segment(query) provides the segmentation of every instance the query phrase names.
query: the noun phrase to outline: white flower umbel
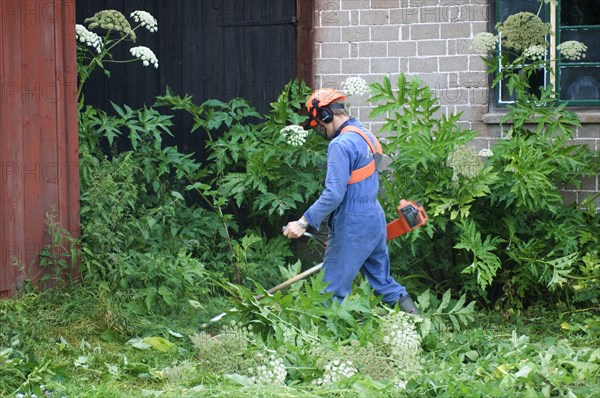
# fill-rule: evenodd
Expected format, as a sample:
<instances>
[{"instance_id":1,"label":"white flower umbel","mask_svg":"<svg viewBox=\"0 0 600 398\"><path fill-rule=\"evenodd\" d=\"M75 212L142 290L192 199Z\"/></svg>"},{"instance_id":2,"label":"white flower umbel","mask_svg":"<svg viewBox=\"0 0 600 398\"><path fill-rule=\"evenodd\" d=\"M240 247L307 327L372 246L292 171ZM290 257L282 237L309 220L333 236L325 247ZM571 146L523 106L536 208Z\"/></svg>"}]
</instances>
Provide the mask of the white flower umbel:
<instances>
[{"instance_id":1,"label":"white flower umbel","mask_svg":"<svg viewBox=\"0 0 600 398\"><path fill-rule=\"evenodd\" d=\"M480 53L486 53L489 51L494 51L497 47L498 41L498 37L492 33L486 32L483 32L476 34L472 41L472 48Z\"/></svg>"},{"instance_id":2,"label":"white flower umbel","mask_svg":"<svg viewBox=\"0 0 600 398\"><path fill-rule=\"evenodd\" d=\"M357 373L357 369L353 365L352 361L344 361L338 359L331 361L324 366L324 370L323 377L315 380L314 379L313 383L319 385L327 385L339 382L342 379L351 377Z\"/></svg>"},{"instance_id":3,"label":"white flower umbel","mask_svg":"<svg viewBox=\"0 0 600 398\"><path fill-rule=\"evenodd\" d=\"M139 47L134 47L130 49L130 53L134 56L142 61L144 66L148 66L151 64L153 64L155 68L158 68L158 61L153 51L148 48L144 46L137 46Z\"/></svg>"},{"instance_id":4,"label":"white flower umbel","mask_svg":"<svg viewBox=\"0 0 600 398\"><path fill-rule=\"evenodd\" d=\"M281 386L285 384L285 380L287 376L287 371L283 360L275 355L274 353L270 353L268 357L260 353L256 353L256 358L259 364L255 367L251 368L248 370L255 385L276 385Z\"/></svg>"},{"instance_id":5,"label":"white flower umbel","mask_svg":"<svg viewBox=\"0 0 600 398\"><path fill-rule=\"evenodd\" d=\"M483 149L482 149L478 152L478 156L486 158L489 157L493 156L493 152L489 149L485 148Z\"/></svg>"},{"instance_id":6,"label":"white flower umbel","mask_svg":"<svg viewBox=\"0 0 600 398\"><path fill-rule=\"evenodd\" d=\"M84 26L80 24L76 24L76 37L81 43L85 43L87 46L92 47L99 53L100 53L103 45L101 37L95 33L90 31Z\"/></svg>"},{"instance_id":7,"label":"white flower umbel","mask_svg":"<svg viewBox=\"0 0 600 398\"><path fill-rule=\"evenodd\" d=\"M296 125L289 125L281 129L280 132L283 136L288 144L292 146L301 146L305 143L308 132L302 126Z\"/></svg>"},{"instance_id":8,"label":"white flower umbel","mask_svg":"<svg viewBox=\"0 0 600 398\"><path fill-rule=\"evenodd\" d=\"M467 145L463 145L456 148L451 152L449 154L447 160L447 165L452 168L453 172L452 181L458 181L460 177L468 178L473 178L477 176L483 168L482 160L478 158L476 150L473 146Z\"/></svg>"},{"instance_id":9,"label":"white flower umbel","mask_svg":"<svg viewBox=\"0 0 600 398\"><path fill-rule=\"evenodd\" d=\"M569 60L579 60L585 57L588 47L584 44L578 41L570 40L572 41L567 41L557 46L557 50L559 50L561 55L565 58Z\"/></svg>"},{"instance_id":10,"label":"white flower umbel","mask_svg":"<svg viewBox=\"0 0 600 398\"><path fill-rule=\"evenodd\" d=\"M349 77L341 83L345 94L348 95L364 95L370 93L370 88L367 82L363 79L359 77Z\"/></svg>"},{"instance_id":11,"label":"white flower umbel","mask_svg":"<svg viewBox=\"0 0 600 398\"><path fill-rule=\"evenodd\" d=\"M158 28L157 20L148 12L144 11L136 10L138 11L133 11L130 15L136 23L138 23L149 31L152 32L157 32Z\"/></svg>"},{"instance_id":12,"label":"white flower umbel","mask_svg":"<svg viewBox=\"0 0 600 398\"><path fill-rule=\"evenodd\" d=\"M394 311L387 315L382 323L383 341L387 347L391 358L401 364L403 370L407 373L420 371L421 367L421 338L416 329L413 316L401 311Z\"/></svg>"},{"instance_id":13,"label":"white flower umbel","mask_svg":"<svg viewBox=\"0 0 600 398\"><path fill-rule=\"evenodd\" d=\"M546 49L545 46L541 45L534 45L524 50L523 55L525 58L533 60L533 61L540 60L544 59L546 53Z\"/></svg>"}]
</instances>

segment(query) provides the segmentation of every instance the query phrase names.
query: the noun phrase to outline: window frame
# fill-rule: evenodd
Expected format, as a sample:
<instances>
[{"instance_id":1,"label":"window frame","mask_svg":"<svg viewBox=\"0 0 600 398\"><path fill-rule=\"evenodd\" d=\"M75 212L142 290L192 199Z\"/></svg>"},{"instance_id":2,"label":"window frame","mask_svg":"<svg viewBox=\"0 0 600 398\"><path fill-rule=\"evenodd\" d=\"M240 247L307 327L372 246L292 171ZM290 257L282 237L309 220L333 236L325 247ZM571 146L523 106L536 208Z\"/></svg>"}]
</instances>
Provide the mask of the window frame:
<instances>
[{"instance_id":1,"label":"window frame","mask_svg":"<svg viewBox=\"0 0 600 398\"><path fill-rule=\"evenodd\" d=\"M498 107L506 107L507 105L514 104L516 100L502 100L503 88L502 82L501 80L494 89L494 95L495 105ZM543 84L544 88L551 80L551 75L548 69L545 66L541 68L542 72ZM499 55L501 56L501 46L502 40L499 34L498 36ZM501 64L501 59L499 56L498 61L498 69L500 72L503 68ZM546 52L543 59L548 60L548 52ZM518 65L522 66L523 64Z\"/></svg>"}]
</instances>

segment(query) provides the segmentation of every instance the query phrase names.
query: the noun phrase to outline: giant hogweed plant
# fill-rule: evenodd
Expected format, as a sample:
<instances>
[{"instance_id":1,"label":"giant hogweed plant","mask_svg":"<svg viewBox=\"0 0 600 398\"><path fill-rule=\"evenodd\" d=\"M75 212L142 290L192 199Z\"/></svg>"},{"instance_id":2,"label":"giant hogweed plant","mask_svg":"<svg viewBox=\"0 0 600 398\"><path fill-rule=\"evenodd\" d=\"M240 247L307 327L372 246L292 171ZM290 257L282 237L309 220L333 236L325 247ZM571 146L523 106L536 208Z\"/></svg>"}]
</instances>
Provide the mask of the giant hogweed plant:
<instances>
[{"instance_id":1,"label":"giant hogweed plant","mask_svg":"<svg viewBox=\"0 0 600 398\"><path fill-rule=\"evenodd\" d=\"M137 310L155 310L178 306L177 296L197 297L207 293L210 282L201 258L190 256L193 251L209 245L205 240L212 240L221 226L218 219L204 209L188 206L182 194L184 186L177 177L198 167L188 155L179 153L174 147L162 147L162 134L170 133L171 121L169 116L162 115L153 109L136 109L114 105L115 116L89 106L80 115L81 226L82 273L84 279L110 287L115 293L127 296L130 304ZM131 150L124 151L117 148L117 139L126 133Z\"/></svg>"},{"instance_id":2,"label":"giant hogweed plant","mask_svg":"<svg viewBox=\"0 0 600 398\"><path fill-rule=\"evenodd\" d=\"M261 115L245 100L238 98L225 102L212 99L198 105L193 103L191 96L176 96L169 92L157 98L157 106L168 106L175 110L183 110L191 114L195 122L191 132L201 131L207 135L206 147L207 159L199 170L186 176L187 184L185 190L200 199L199 204L218 214L220 218L231 221L231 228L222 230L229 244L227 249L222 247L221 252L231 253L225 258L236 266L236 281L240 282L240 269L247 278L252 278L263 283L275 283L279 277L278 269L291 254L288 241L281 236L281 228L293 213L301 214L320 190L325 158L324 143L314 136L309 136L299 125L305 117L298 114L310 89L302 83L292 81L285 86L267 114ZM251 258L246 255L250 250Z\"/></svg>"},{"instance_id":3,"label":"giant hogweed plant","mask_svg":"<svg viewBox=\"0 0 600 398\"><path fill-rule=\"evenodd\" d=\"M156 56L150 48L143 46L131 47L129 51L133 58L125 60L114 60L113 49L120 44L126 42L136 42L137 38L136 31L142 27L152 33L158 30L157 20L148 12L139 10L133 12L129 15L133 22L133 26L121 12L113 9L105 9L84 20L84 24L76 24L77 50L77 63L78 79L77 96L80 106L84 104L83 89L85 83L98 67L105 75L110 76L110 71L106 65L110 63L122 63L140 61L145 66L153 66L157 69L159 64ZM100 31L103 35L102 37L94 31Z\"/></svg>"},{"instance_id":4,"label":"giant hogweed plant","mask_svg":"<svg viewBox=\"0 0 600 398\"><path fill-rule=\"evenodd\" d=\"M580 124L576 115L567 109L567 102L560 103L554 86L550 83L540 87L533 85L532 75L544 73L552 75L554 62L549 56L548 39L551 27L540 20L538 14L516 13L495 27L501 40L493 40L487 32L474 37L474 47L481 51L494 87L504 81L515 99L514 103L507 106L508 111L501 121L507 132L508 139L499 141L494 148L495 156L489 159L494 168L501 171L501 184L493 192L492 203L518 204L519 213L506 222L509 240L507 259L518 265L518 270L506 285L507 289L521 296L538 281L551 288L567 287L566 294L574 289L576 294L595 291L597 297L591 302L597 302L599 283L598 262L590 273L590 258L597 258L598 216L595 202L600 194L590 195L579 204L564 206L560 189L567 187L580 188L584 179L598 175L600 168L597 154L585 145L575 145L572 141ZM557 45L558 57L575 61L585 57L587 47L582 43L570 40ZM519 216L526 217L526 223L521 227L516 226ZM481 44L481 35L487 36L487 46ZM542 221L551 223L547 228L542 225ZM522 272L525 268L531 272Z\"/></svg>"},{"instance_id":5,"label":"giant hogweed plant","mask_svg":"<svg viewBox=\"0 0 600 398\"><path fill-rule=\"evenodd\" d=\"M181 295L196 299L191 291L200 287L197 280L204 280L205 287L222 278L240 283L247 283L250 277L268 285L280 280L277 265L284 265L286 258L290 256L289 241L278 234L275 238L260 230L266 219L235 206L229 191L222 191L221 182L245 157L230 153L246 148L267 145L266 151L277 152L271 141L250 138L229 151L229 169L222 169L216 160L205 165L194 160L192 154L182 154L174 147L162 146L162 134L170 134L172 116L160 114L155 108L137 109L113 104L114 116L89 106L80 114L82 197L82 238L86 277L108 282L117 289L133 291L143 307L151 310L158 303L175 305L174 297ZM241 123L241 119L258 115L245 101L238 99L227 104L215 101L206 102L206 117L215 129L229 125L237 133L244 131L256 138L256 132L248 125ZM124 151L117 146L117 140L128 138L131 149ZM277 130L270 138L281 145L280 134ZM253 175L254 180L259 182L262 175ZM226 146L216 136L214 141ZM276 183L285 184L281 177ZM260 266L265 261L269 267Z\"/></svg>"},{"instance_id":6,"label":"giant hogweed plant","mask_svg":"<svg viewBox=\"0 0 600 398\"><path fill-rule=\"evenodd\" d=\"M136 298L128 300L138 308L154 310L161 306L178 306L174 297L181 296L197 299L222 278L244 284L254 278L267 286L279 280L278 268L290 256L289 241L280 235L284 211L298 207L319 188L317 175L323 155L317 156L314 141L293 129L303 118L296 114L308 88L291 82L273 106L273 112L266 116L260 115L242 98L227 102L210 100L198 106L191 103L190 97L175 97L169 93L159 98L156 107L137 109L113 104L112 113L89 106L80 108L80 146L82 238L85 277L107 283L117 291ZM197 129L202 129L209 137L207 148L209 159L202 165L193 156L163 145L163 136L171 134L172 116L160 113L157 106L171 105L173 109L188 109L194 116ZM303 179L299 179L291 165L303 167ZM280 131L287 125L292 129L293 139ZM305 138L307 142L303 148L298 148ZM268 262L269 268L262 267L261 262Z\"/></svg>"},{"instance_id":7,"label":"giant hogweed plant","mask_svg":"<svg viewBox=\"0 0 600 398\"><path fill-rule=\"evenodd\" d=\"M386 135L384 142L384 151L392 159L388 170L383 172L382 185L385 193L382 197L382 202L392 217L399 198L410 198L426 205L430 220L426 226L409 234L405 238L391 242L391 258L409 261L410 256L399 254L408 248L418 260L416 276L426 281L433 280L446 288L467 283L464 276L454 264L460 262L460 253L453 250L462 230L460 220L471 218L471 209L477 198L490 194L490 185L498 178L490 167L485 167L483 162L472 149L466 146L476 135L476 131L462 130L458 123L460 115L442 115L440 119L435 116L440 107L429 88L417 78L409 80L402 74L398 77L397 88L393 88L390 80L386 77L381 84L373 84L371 101L376 104L372 116L387 115L386 121L381 129L381 133ZM395 264L406 272L411 265L407 262L401 264Z\"/></svg>"},{"instance_id":8,"label":"giant hogweed plant","mask_svg":"<svg viewBox=\"0 0 600 398\"><path fill-rule=\"evenodd\" d=\"M592 201L577 205L564 205L560 190L568 184L578 187L585 177L598 174L598 163L589 147L570 143L578 122L574 115L555 103L550 89L542 89L539 98L531 94L508 109L504 122L513 120L510 137L500 141L490 150L477 151L469 144L478 132L461 129L458 124L461 115L434 116L439 106L429 89L417 78L410 80L401 74L394 89L389 79L372 85L373 115L387 115L381 131L386 134L385 152L391 156L391 164L382 181L385 193L381 198L392 217L398 198L407 197L421 201L426 207L431 219L426 226L392 243L391 255L396 267L428 283L432 281L442 288L450 287L479 297L491 303L508 303L519 307L537 299L549 297L548 291L563 299L581 288L597 289L598 271L597 250L599 231L599 218Z\"/></svg>"},{"instance_id":9,"label":"giant hogweed plant","mask_svg":"<svg viewBox=\"0 0 600 398\"><path fill-rule=\"evenodd\" d=\"M185 195L190 175L197 174L202 167L193 160L192 155L180 153L176 148L163 146L163 136L171 134L172 116L162 114L153 108L132 109L126 105L113 104L113 110L103 110L84 104L82 88L95 69L99 68L110 76L106 63L140 61L146 66L158 67L158 62L152 51L144 47L131 48L132 60L120 61L113 58L112 52L116 45L126 41L136 41L136 29L144 27L153 33L157 29L156 20L145 11L135 11L130 16L137 24L132 27L124 16L116 10L104 10L85 20L89 30L82 25L77 26L78 77L81 195L82 250L83 258L81 269L84 279L104 285L123 297L135 311L155 311L159 309L181 307L182 302L175 297L199 298L211 289L212 282L230 275L229 268L220 264L232 263L218 254L220 249L232 259L234 243L231 238L225 240L228 246L218 243L217 236L228 236L228 231L235 228L234 223L221 214L187 203ZM209 269L216 263L220 272L208 274L204 267ZM104 30L103 39L91 30Z\"/></svg>"},{"instance_id":10,"label":"giant hogweed plant","mask_svg":"<svg viewBox=\"0 0 600 398\"><path fill-rule=\"evenodd\" d=\"M130 16L133 26L122 13L116 10L103 10L84 20L86 25L76 25L78 77L80 179L81 187L81 272L84 280L110 290L117 297L121 297L133 310L141 312L180 307L177 297L197 297L206 294L209 279L202 263L189 254L204 235L215 236L210 231L215 228L209 214L187 206L181 194L182 186L178 181L180 175L197 167L189 156L177 152L175 148L163 148L162 141L163 134L170 134L171 118L150 108L136 110L115 104L111 110L103 110L84 104L83 87L94 71L99 68L109 77L108 63L140 61L144 65L158 67L157 58L149 48L137 46L130 49L132 60L117 60L113 56L114 47L125 42L136 42L136 31L142 27L153 33L158 29L156 19L144 11L134 11ZM128 149L118 148L117 141L128 141ZM102 37L93 31L102 32Z\"/></svg>"},{"instance_id":11,"label":"giant hogweed plant","mask_svg":"<svg viewBox=\"0 0 600 398\"><path fill-rule=\"evenodd\" d=\"M181 97L168 93L158 98L157 105L166 105L189 112L195 120L193 131L200 129L208 134L206 149L208 155L202 175L197 175L187 189L206 191L203 195L207 203L217 200L221 201L224 211L235 216L247 228L261 230L271 237L280 235L281 226L285 224L290 213L301 214L321 189L325 159L325 143L313 134L308 135L298 126L306 117L297 114L310 90L304 83L289 82L276 101L271 104L271 111L265 115L260 115L243 99L235 99L226 103L218 100L209 100L199 105L193 104L191 96Z\"/></svg>"}]
</instances>

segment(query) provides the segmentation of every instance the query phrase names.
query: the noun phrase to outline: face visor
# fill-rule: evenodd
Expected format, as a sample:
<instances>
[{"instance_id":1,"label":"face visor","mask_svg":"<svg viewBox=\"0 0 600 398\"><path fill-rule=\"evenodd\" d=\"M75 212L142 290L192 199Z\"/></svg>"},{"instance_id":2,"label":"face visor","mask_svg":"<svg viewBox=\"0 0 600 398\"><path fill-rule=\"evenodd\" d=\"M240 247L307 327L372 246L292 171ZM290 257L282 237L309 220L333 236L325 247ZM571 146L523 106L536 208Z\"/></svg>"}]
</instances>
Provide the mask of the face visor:
<instances>
[{"instance_id":1,"label":"face visor","mask_svg":"<svg viewBox=\"0 0 600 398\"><path fill-rule=\"evenodd\" d=\"M318 120L318 115L323 112L327 113L327 109L329 104L326 104L321 107L318 99L314 98L313 98L309 109L308 107L309 117L305 125L305 129L316 128L319 126Z\"/></svg>"}]
</instances>

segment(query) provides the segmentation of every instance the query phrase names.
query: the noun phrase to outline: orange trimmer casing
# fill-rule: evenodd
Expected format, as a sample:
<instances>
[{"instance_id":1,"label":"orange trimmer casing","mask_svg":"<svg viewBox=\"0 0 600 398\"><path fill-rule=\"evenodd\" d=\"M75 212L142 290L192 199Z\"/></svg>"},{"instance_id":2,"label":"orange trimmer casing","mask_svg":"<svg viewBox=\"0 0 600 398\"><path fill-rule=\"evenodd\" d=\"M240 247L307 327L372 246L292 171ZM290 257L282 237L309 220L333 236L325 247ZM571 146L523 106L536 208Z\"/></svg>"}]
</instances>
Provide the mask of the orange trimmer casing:
<instances>
[{"instance_id":1,"label":"orange trimmer casing","mask_svg":"<svg viewBox=\"0 0 600 398\"><path fill-rule=\"evenodd\" d=\"M423 207L417 203L411 200L406 200L402 199L397 209L399 216L399 218L387 224L387 240L393 239L422 226L427 222L428 217Z\"/></svg>"}]
</instances>

